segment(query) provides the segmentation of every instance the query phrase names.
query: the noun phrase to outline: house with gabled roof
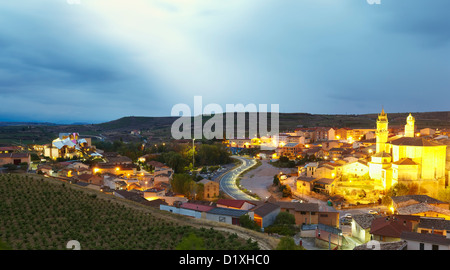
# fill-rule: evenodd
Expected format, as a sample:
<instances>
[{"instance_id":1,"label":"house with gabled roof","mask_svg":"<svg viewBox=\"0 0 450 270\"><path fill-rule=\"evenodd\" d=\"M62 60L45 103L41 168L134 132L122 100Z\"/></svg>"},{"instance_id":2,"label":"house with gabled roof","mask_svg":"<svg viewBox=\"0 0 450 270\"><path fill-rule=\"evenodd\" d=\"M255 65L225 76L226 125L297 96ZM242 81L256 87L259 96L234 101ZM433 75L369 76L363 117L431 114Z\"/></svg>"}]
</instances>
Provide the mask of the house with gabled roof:
<instances>
[{"instance_id":1,"label":"house with gabled roof","mask_svg":"<svg viewBox=\"0 0 450 270\"><path fill-rule=\"evenodd\" d=\"M447 209L449 208L450 203L439 200L431 197L427 195L405 195L403 196L397 196L391 197L391 198L393 202L393 207L397 209L406 206L414 204L423 203L424 203Z\"/></svg>"},{"instance_id":2,"label":"house with gabled roof","mask_svg":"<svg viewBox=\"0 0 450 270\"><path fill-rule=\"evenodd\" d=\"M206 219L224 223L235 225L240 225L240 223L239 218L244 215L248 213L248 211L246 210L242 210L227 208L216 207L206 212Z\"/></svg>"},{"instance_id":3,"label":"house with gabled roof","mask_svg":"<svg viewBox=\"0 0 450 270\"><path fill-rule=\"evenodd\" d=\"M219 196L219 191L220 187L219 183L211 180L205 179L203 179L199 181L196 183L203 184L203 196L205 200L208 200L216 198Z\"/></svg>"},{"instance_id":4,"label":"house with gabled roof","mask_svg":"<svg viewBox=\"0 0 450 270\"><path fill-rule=\"evenodd\" d=\"M329 194L329 195L333 195L335 190L335 183L337 179L335 178L318 178L314 183L314 190L320 193Z\"/></svg>"},{"instance_id":5,"label":"house with gabled roof","mask_svg":"<svg viewBox=\"0 0 450 270\"><path fill-rule=\"evenodd\" d=\"M372 222L376 217L375 215L369 214L359 214L357 215L353 215L352 218L352 226L351 233L352 237L354 237L365 243L371 240L371 235L370 231Z\"/></svg>"},{"instance_id":6,"label":"house with gabled roof","mask_svg":"<svg viewBox=\"0 0 450 270\"><path fill-rule=\"evenodd\" d=\"M423 218L421 217L419 222L417 226L417 232L420 233L427 233L443 235L445 236L450 235L450 220L443 219L429 218Z\"/></svg>"},{"instance_id":7,"label":"house with gabled roof","mask_svg":"<svg viewBox=\"0 0 450 270\"><path fill-rule=\"evenodd\" d=\"M342 166L342 174L344 175L348 175L352 176L359 177L363 176L369 173L369 167L367 161L361 160L357 160L346 164Z\"/></svg>"},{"instance_id":8,"label":"house with gabled roof","mask_svg":"<svg viewBox=\"0 0 450 270\"><path fill-rule=\"evenodd\" d=\"M308 195L313 191L314 186L314 182L316 178L312 177L305 177L301 176L297 178L296 185L296 189L298 193Z\"/></svg>"},{"instance_id":9,"label":"house with gabled roof","mask_svg":"<svg viewBox=\"0 0 450 270\"><path fill-rule=\"evenodd\" d=\"M400 214L407 215L415 215L425 217L438 218L442 218L450 220L450 216L449 203L441 201L426 195L407 195L403 196L398 196L392 197L392 204L396 212Z\"/></svg>"},{"instance_id":10,"label":"house with gabled roof","mask_svg":"<svg viewBox=\"0 0 450 270\"><path fill-rule=\"evenodd\" d=\"M20 164L25 162L29 164L31 163L31 157L29 153L20 153L12 152L10 153L4 153L0 154L0 165L9 164L19 165Z\"/></svg>"},{"instance_id":11,"label":"house with gabled roof","mask_svg":"<svg viewBox=\"0 0 450 270\"><path fill-rule=\"evenodd\" d=\"M371 224L370 232L372 235L372 240L375 240L385 242L389 242L400 241L402 232L406 231L410 232L414 230L411 222L407 219L403 219L401 216L397 216L393 215L393 216L380 217L373 220Z\"/></svg>"},{"instance_id":12,"label":"house with gabled roof","mask_svg":"<svg viewBox=\"0 0 450 270\"><path fill-rule=\"evenodd\" d=\"M87 183L96 185L100 186L103 185L103 177L97 175L89 174L79 174L81 175L77 175L73 177L77 179L78 180Z\"/></svg>"},{"instance_id":13,"label":"house with gabled roof","mask_svg":"<svg viewBox=\"0 0 450 270\"><path fill-rule=\"evenodd\" d=\"M265 202L249 210L250 216L253 216L253 220L262 228L272 225L280 211L280 206L276 204L268 202Z\"/></svg>"},{"instance_id":14,"label":"house with gabled roof","mask_svg":"<svg viewBox=\"0 0 450 270\"><path fill-rule=\"evenodd\" d=\"M406 250L450 250L450 233L445 236L441 235L424 233L410 232L405 231L401 235L401 239L407 242Z\"/></svg>"},{"instance_id":15,"label":"house with gabled roof","mask_svg":"<svg viewBox=\"0 0 450 270\"><path fill-rule=\"evenodd\" d=\"M410 215L416 215L424 217L437 218L444 218L450 220L450 210L432 205L425 203L417 203L419 204L414 204L399 208L395 209L399 214Z\"/></svg>"},{"instance_id":16,"label":"house with gabled roof","mask_svg":"<svg viewBox=\"0 0 450 270\"><path fill-rule=\"evenodd\" d=\"M256 206L257 204L253 202L245 200L224 199L219 199L216 203L217 203L217 207L234 209L243 210L249 210Z\"/></svg>"},{"instance_id":17,"label":"house with gabled roof","mask_svg":"<svg viewBox=\"0 0 450 270\"><path fill-rule=\"evenodd\" d=\"M319 222L318 218L319 206L317 203L299 203L295 202L277 201L272 201L272 203L279 206L281 212L286 212L290 213L294 215L296 224L300 225L301 224L318 224Z\"/></svg>"},{"instance_id":18,"label":"house with gabled roof","mask_svg":"<svg viewBox=\"0 0 450 270\"><path fill-rule=\"evenodd\" d=\"M325 164L320 164L317 168L315 172L315 176L319 178L334 178L338 176L337 168L329 163L323 163Z\"/></svg>"},{"instance_id":19,"label":"house with gabled roof","mask_svg":"<svg viewBox=\"0 0 450 270\"><path fill-rule=\"evenodd\" d=\"M160 210L167 211L173 213L182 215L195 218L206 218L206 214L205 213L216 207L213 205L208 205L199 203L191 202L187 202L181 203L180 201L180 203L173 206L166 205L162 205L160 206Z\"/></svg>"}]
</instances>

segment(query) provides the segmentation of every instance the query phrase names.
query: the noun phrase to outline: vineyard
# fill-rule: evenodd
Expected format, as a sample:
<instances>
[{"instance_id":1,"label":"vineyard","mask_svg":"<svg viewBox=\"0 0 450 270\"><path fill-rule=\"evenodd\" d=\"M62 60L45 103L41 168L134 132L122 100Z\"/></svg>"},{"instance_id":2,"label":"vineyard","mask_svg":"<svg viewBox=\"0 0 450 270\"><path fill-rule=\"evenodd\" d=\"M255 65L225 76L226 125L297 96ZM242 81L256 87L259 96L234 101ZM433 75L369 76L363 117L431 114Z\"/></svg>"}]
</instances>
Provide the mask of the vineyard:
<instances>
[{"instance_id":1,"label":"vineyard","mask_svg":"<svg viewBox=\"0 0 450 270\"><path fill-rule=\"evenodd\" d=\"M207 250L228 250L259 249L258 242L236 236L237 234L206 227L190 226L171 218L167 218L151 211L145 211L137 207L129 207L111 195L107 195L93 191L89 192L60 181L33 175L17 174L0 176L0 240L15 250L65 250L67 242L71 240L77 240L83 250L173 250L187 236L193 234L203 239Z\"/></svg>"}]
</instances>

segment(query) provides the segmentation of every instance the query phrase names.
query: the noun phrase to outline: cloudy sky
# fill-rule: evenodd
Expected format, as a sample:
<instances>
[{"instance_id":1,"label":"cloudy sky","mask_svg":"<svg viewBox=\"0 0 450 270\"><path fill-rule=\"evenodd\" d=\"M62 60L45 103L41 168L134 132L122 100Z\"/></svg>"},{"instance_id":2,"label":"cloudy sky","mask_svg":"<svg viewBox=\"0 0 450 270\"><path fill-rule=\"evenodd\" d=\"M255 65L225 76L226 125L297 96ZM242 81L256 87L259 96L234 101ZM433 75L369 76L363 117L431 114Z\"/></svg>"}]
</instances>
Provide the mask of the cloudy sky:
<instances>
[{"instance_id":1,"label":"cloudy sky","mask_svg":"<svg viewBox=\"0 0 450 270\"><path fill-rule=\"evenodd\" d=\"M172 107L179 103L187 104L193 109L194 96L202 96L203 104L217 103L225 109L225 104L279 104L280 112L304 112L320 114L378 113L383 105L388 112L450 111L450 16L450 0L381 0L381 5L369 5L366 0L114 0L15 0L0 2L0 121L46 121L60 123L83 122L95 123L112 120L125 116L170 116Z\"/></svg>"}]
</instances>

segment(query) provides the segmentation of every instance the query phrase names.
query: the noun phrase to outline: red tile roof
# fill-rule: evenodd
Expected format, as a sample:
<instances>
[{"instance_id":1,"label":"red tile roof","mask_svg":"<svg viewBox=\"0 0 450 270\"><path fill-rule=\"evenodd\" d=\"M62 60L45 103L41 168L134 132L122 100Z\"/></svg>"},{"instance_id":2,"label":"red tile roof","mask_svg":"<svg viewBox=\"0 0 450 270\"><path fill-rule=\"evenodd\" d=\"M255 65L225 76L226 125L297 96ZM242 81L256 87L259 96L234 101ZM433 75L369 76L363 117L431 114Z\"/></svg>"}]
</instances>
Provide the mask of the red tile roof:
<instances>
[{"instance_id":1,"label":"red tile roof","mask_svg":"<svg viewBox=\"0 0 450 270\"><path fill-rule=\"evenodd\" d=\"M206 212L214 208L213 206L209 206L205 205L190 203L184 203L179 207L186 209L194 210L202 212Z\"/></svg>"},{"instance_id":2,"label":"red tile roof","mask_svg":"<svg viewBox=\"0 0 450 270\"><path fill-rule=\"evenodd\" d=\"M404 231L412 231L412 224L409 220L396 216L388 216L386 217L382 217L375 219L372 221L370 233L376 235L400 238L401 233Z\"/></svg>"},{"instance_id":3,"label":"red tile roof","mask_svg":"<svg viewBox=\"0 0 450 270\"><path fill-rule=\"evenodd\" d=\"M398 165L419 165L411 159L409 158L404 158L398 161L393 163L393 164Z\"/></svg>"},{"instance_id":4,"label":"red tile roof","mask_svg":"<svg viewBox=\"0 0 450 270\"><path fill-rule=\"evenodd\" d=\"M241 208L244 204L244 203L248 201L244 200L241 200L225 199L219 199L217 202L217 204L225 205L226 206L236 208Z\"/></svg>"}]
</instances>

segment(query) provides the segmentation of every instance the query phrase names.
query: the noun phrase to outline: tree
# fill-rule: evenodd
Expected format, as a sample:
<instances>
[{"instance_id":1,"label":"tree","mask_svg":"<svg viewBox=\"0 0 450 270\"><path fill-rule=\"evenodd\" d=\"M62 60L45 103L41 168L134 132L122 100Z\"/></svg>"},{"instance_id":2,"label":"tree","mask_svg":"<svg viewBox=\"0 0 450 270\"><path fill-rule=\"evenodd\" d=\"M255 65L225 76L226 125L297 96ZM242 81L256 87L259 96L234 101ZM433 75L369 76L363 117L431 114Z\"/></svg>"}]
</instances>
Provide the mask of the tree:
<instances>
[{"instance_id":1,"label":"tree","mask_svg":"<svg viewBox=\"0 0 450 270\"><path fill-rule=\"evenodd\" d=\"M295 224L295 217L293 214L286 212L280 212L277 216L273 224L269 226L265 229L265 232L270 233L276 233L282 235L290 236L295 235L296 231Z\"/></svg>"},{"instance_id":2,"label":"tree","mask_svg":"<svg viewBox=\"0 0 450 270\"><path fill-rule=\"evenodd\" d=\"M246 214L239 217L239 223L242 227L257 231L261 231L260 226Z\"/></svg>"},{"instance_id":3,"label":"tree","mask_svg":"<svg viewBox=\"0 0 450 270\"><path fill-rule=\"evenodd\" d=\"M390 205L392 201L391 197L401 196L408 195L409 191L409 189L406 185L399 183L390 188L390 189L382 199L382 204L385 205Z\"/></svg>"},{"instance_id":4,"label":"tree","mask_svg":"<svg viewBox=\"0 0 450 270\"><path fill-rule=\"evenodd\" d=\"M280 185L280 181L278 175L274 175L273 182L273 186L277 186Z\"/></svg>"},{"instance_id":5,"label":"tree","mask_svg":"<svg viewBox=\"0 0 450 270\"><path fill-rule=\"evenodd\" d=\"M296 245L294 240L293 238L288 236L285 236L281 238L276 248L276 250L301 250L302 248Z\"/></svg>"},{"instance_id":6,"label":"tree","mask_svg":"<svg viewBox=\"0 0 450 270\"><path fill-rule=\"evenodd\" d=\"M194 233L190 233L187 237L183 237L182 241L174 248L177 250L206 250L204 239L195 235Z\"/></svg>"},{"instance_id":7,"label":"tree","mask_svg":"<svg viewBox=\"0 0 450 270\"><path fill-rule=\"evenodd\" d=\"M277 216L273 224L276 225L280 225L287 224L294 225L295 223L295 217L293 214L286 212L280 212Z\"/></svg>"},{"instance_id":8,"label":"tree","mask_svg":"<svg viewBox=\"0 0 450 270\"><path fill-rule=\"evenodd\" d=\"M281 185L280 188L281 193L282 191L282 196L285 197L290 197L292 194L291 188L287 185Z\"/></svg>"},{"instance_id":9,"label":"tree","mask_svg":"<svg viewBox=\"0 0 450 270\"><path fill-rule=\"evenodd\" d=\"M186 187L188 187L190 185L186 183L189 183L191 180L193 183L192 177L187 174L181 174L175 173L171 182L172 190L177 193L185 194L186 192Z\"/></svg>"},{"instance_id":10,"label":"tree","mask_svg":"<svg viewBox=\"0 0 450 270\"><path fill-rule=\"evenodd\" d=\"M437 199L442 201L449 202L450 202L450 186L448 186L444 189L442 189L438 191Z\"/></svg>"},{"instance_id":11,"label":"tree","mask_svg":"<svg viewBox=\"0 0 450 270\"><path fill-rule=\"evenodd\" d=\"M187 162L186 161L181 154L173 151L171 151L167 153L163 153L162 156L163 162L165 163L175 171L175 173L181 173L183 172Z\"/></svg>"}]
</instances>

